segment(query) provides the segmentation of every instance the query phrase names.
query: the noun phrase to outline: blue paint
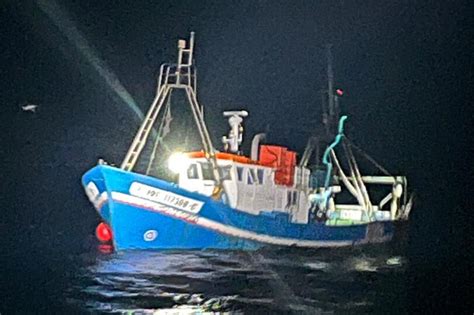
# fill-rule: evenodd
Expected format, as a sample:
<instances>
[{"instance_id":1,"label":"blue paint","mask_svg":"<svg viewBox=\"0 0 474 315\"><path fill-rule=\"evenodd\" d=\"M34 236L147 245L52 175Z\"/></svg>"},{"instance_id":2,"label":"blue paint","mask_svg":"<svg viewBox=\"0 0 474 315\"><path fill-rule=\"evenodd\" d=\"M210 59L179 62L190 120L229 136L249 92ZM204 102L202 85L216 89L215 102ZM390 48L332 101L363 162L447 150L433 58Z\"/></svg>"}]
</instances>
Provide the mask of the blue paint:
<instances>
[{"instance_id":1,"label":"blue paint","mask_svg":"<svg viewBox=\"0 0 474 315\"><path fill-rule=\"evenodd\" d=\"M114 236L115 249L147 249L151 248L162 249L199 249L206 248L229 249L246 249L250 250L259 248L261 245L254 242L242 240L226 236L204 228L154 212L144 210L128 205L119 203L115 203L112 219L112 224ZM145 241L144 234L150 230L156 230L158 234L155 240L151 241Z\"/></svg>"},{"instance_id":2,"label":"blue paint","mask_svg":"<svg viewBox=\"0 0 474 315\"><path fill-rule=\"evenodd\" d=\"M111 220L109 203L107 202L98 210L100 215L103 219L104 221L109 222Z\"/></svg>"},{"instance_id":3,"label":"blue paint","mask_svg":"<svg viewBox=\"0 0 474 315\"><path fill-rule=\"evenodd\" d=\"M112 200L112 191L129 195L129 189L132 182L137 182L204 202L203 207L197 216L222 224L261 235L299 240L322 241L341 241L362 242L366 236L368 224L339 227L330 226L314 221L307 224L291 223L288 214L275 212L267 208L258 215L253 215L229 207L223 203L216 201L211 198L181 189L175 184L151 177L122 170L111 166L101 165L95 167L85 174L82 180L84 187L92 180L97 186L100 193L107 190L108 196L107 204L100 211L102 218L112 227L116 249L140 248L145 249L165 249L169 248L194 249L209 248L232 249L255 249L268 244L226 235L177 218L124 203ZM155 230L159 233L155 241L144 241L144 233L149 230ZM383 237L390 237L393 230L384 227L385 231ZM392 226L391 222L373 223Z\"/></svg>"}]
</instances>

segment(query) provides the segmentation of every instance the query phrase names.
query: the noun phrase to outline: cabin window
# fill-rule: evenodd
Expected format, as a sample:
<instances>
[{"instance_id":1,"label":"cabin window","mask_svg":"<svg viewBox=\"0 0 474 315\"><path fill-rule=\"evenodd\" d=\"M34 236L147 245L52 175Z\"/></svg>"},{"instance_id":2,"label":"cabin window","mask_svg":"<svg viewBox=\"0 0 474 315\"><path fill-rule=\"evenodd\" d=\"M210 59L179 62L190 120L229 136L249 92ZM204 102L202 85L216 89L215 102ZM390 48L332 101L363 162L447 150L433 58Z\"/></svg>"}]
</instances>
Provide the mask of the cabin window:
<instances>
[{"instance_id":1,"label":"cabin window","mask_svg":"<svg viewBox=\"0 0 474 315\"><path fill-rule=\"evenodd\" d=\"M263 184L264 172L264 170L262 169L257 169L257 174L258 182L259 184Z\"/></svg>"},{"instance_id":2,"label":"cabin window","mask_svg":"<svg viewBox=\"0 0 474 315\"><path fill-rule=\"evenodd\" d=\"M192 164L188 167L187 172L187 177L190 179L197 179L199 178L197 166L196 164Z\"/></svg>"},{"instance_id":3,"label":"cabin window","mask_svg":"<svg viewBox=\"0 0 474 315\"><path fill-rule=\"evenodd\" d=\"M243 167L241 167L237 166L236 169L237 169L237 173L238 181L242 181L243 177Z\"/></svg>"},{"instance_id":4,"label":"cabin window","mask_svg":"<svg viewBox=\"0 0 474 315\"><path fill-rule=\"evenodd\" d=\"M259 176L258 178L257 170L253 168L249 169L249 171L251 175L253 180L253 183L257 184L261 184L262 182L261 183Z\"/></svg>"},{"instance_id":5,"label":"cabin window","mask_svg":"<svg viewBox=\"0 0 474 315\"><path fill-rule=\"evenodd\" d=\"M219 173L222 180L231 180L231 166L222 166L224 167L219 167Z\"/></svg>"},{"instance_id":6,"label":"cabin window","mask_svg":"<svg viewBox=\"0 0 474 315\"><path fill-rule=\"evenodd\" d=\"M201 165L203 180L214 180L213 168L211 163L200 163ZM218 167L219 173L221 180L230 180L231 178L231 166L221 166L223 167Z\"/></svg>"},{"instance_id":7,"label":"cabin window","mask_svg":"<svg viewBox=\"0 0 474 315\"><path fill-rule=\"evenodd\" d=\"M285 209L289 209L292 203L291 198L292 196L291 191L287 191L287 198L286 202Z\"/></svg>"},{"instance_id":8,"label":"cabin window","mask_svg":"<svg viewBox=\"0 0 474 315\"><path fill-rule=\"evenodd\" d=\"M202 172L203 180L214 180L213 170L212 169L212 165L209 163L199 163L201 164L201 168Z\"/></svg>"},{"instance_id":9,"label":"cabin window","mask_svg":"<svg viewBox=\"0 0 474 315\"><path fill-rule=\"evenodd\" d=\"M248 169L247 176L247 184L251 185L255 183L255 179L254 174L252 170L253 169Z\"/></svg>"},{"instance_id":10,"label":"cabin window","mask_svg":"<svg viewBox=\"0 0 474 315\"><path fill-rule=\"evenodd\" d=\"M296 205L297 203L297 198L298 192L296 191L287 191L287 209L289 206Z\"/></svg>"}]
</instances>

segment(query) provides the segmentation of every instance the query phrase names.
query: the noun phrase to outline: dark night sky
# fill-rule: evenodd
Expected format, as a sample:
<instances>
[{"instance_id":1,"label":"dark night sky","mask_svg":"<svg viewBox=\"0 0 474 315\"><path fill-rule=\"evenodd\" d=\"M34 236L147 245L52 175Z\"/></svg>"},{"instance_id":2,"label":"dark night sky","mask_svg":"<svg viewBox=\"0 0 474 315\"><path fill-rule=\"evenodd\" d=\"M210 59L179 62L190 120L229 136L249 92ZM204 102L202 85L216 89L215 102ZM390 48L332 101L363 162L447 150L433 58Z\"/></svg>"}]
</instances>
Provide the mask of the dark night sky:
<instances>
[{"instance_id":1,"label":"dark night sky","mask_svg":"<svg viewBox=\"0 0 474 315\"><path fill-rule=\"evenodd\" d=\"M274 142L285 143L302 152L310 126L318 119L315 110L320 104L320 90L325 84L325 44L332 43L337 84L345 89L344 110L350 116L348 135L389 169L405 174L419 196L411 221L412 249L420 264L427 257L437 261L426 267L434 272L467 256L460 245L469 229L468 220L472 218L472 188L466 184L473 178L469 153L471 148L473 63L472 58L472 4L468 1L312 1L119 1L69 1L60 1L61 6L100 57L117 76L144 112L152 101L159 64L176 59L176 40L195 30L197 38L196 58L199 71L199 98L206 108L209 127L217 139L226 132L226 123L220 114L223 109L244 108L251 112L246 124L248 134L262 131L269 123ZM31 247L32 253L53 252L59 248L74 247L82 236L91 233L97 219L80 186L80 176L101 157L116 163L120 162L138 126L134 114L36 3L11 1L0 3L0 66L2 174L2 210L7 220L2 225L18 231L31 226L31 231L22 235L20 242ZM40 104L39 112L35 114L21 112L19 106L24 102ZM70 237L54 237L55 230L64 231ZM454 279L446 285L455 287Z\"/></svg>"}]
</instances>

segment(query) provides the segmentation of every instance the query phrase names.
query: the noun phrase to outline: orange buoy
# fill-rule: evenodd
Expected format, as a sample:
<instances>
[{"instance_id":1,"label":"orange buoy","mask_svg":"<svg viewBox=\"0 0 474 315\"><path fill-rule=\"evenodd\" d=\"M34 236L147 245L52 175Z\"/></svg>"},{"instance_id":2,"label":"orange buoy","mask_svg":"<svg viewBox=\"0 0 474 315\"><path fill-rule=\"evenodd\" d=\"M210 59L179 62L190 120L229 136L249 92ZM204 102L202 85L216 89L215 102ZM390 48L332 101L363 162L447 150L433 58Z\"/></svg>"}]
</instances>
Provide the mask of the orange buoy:
<instances>
[{"instance_id":1,"label":"orange buoy","mask_svg":"<svg viewBox=\"0 0 474 315\"><path fill-rule=\"evenodd\" d=\"M111 241L112 237L112 231L110 227L106 223L102 222L96 227L96 229L95 233L98 240L102 242L107 242Z\"/></svg>"}]
</instances>

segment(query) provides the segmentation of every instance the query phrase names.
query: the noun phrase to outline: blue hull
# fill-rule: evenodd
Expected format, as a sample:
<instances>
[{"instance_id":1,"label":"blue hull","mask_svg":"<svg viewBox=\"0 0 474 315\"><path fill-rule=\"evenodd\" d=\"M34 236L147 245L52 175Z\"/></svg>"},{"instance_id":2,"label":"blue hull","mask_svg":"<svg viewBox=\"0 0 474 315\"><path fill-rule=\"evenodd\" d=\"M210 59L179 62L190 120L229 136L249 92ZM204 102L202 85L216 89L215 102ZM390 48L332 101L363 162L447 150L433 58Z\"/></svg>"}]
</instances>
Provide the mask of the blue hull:
<instances>
[{"instance_id":1,"label":"blue hull","mask_svg":"<svg viewBox=\"0 0 474 315\"><path fill-rule=\"evenodd\" d=\"M130 249L202 249L206 248L221 249L257 249L263 246L330 247L349 246L359 244L389 241L393 235L393 223L389 221L349 226L327 226L323 223L313 222L306 224L291 223L287 214L273 212L269 209L255 216L229 207L224 203L199 194L186 191L169 182L104 165L99 165L87 172L82 179L87 195L103 219L112 228L114 245L117 250ZM165 192L165 196L156 196Z\"/></svg>"}]
</instances>

